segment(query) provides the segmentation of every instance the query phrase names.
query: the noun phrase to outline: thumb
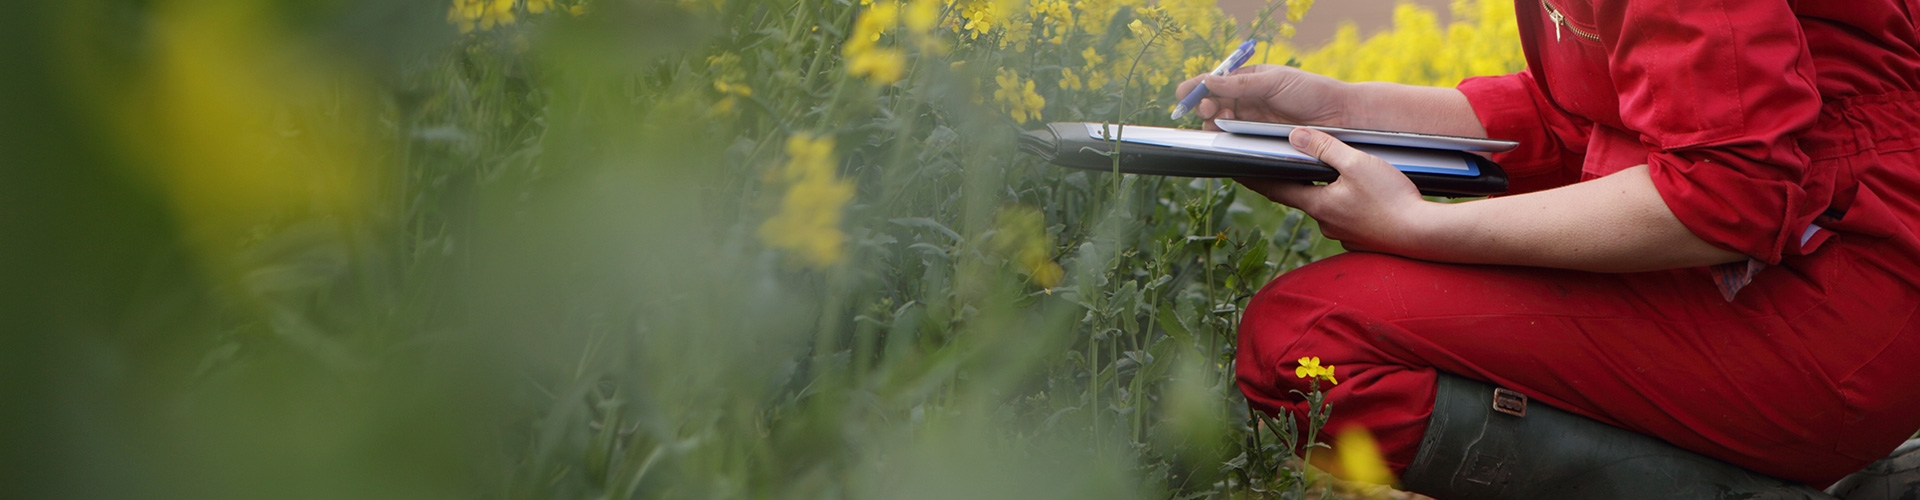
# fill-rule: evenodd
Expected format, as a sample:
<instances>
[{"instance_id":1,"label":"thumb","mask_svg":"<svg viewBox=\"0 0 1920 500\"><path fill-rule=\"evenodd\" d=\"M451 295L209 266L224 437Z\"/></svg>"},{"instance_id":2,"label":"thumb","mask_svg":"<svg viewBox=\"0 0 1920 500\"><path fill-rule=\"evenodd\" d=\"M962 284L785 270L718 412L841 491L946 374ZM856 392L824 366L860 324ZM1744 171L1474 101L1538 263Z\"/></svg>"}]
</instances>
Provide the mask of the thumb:
<instances>
[{"instance_id":1,"label":"thumb","mask_svg":"<svg viewBox=\"0 0 1920 500\"><path fill-rule=\"evenodd\" d=\"M1301 152L1318 159L1340 172L1343 176L1356 169L1371 164L1372 156L1356 149L1321 131L1300 127L1294 129L1289 136L1290 143Z\"/></svg>"},{"instance_id":2,"label":"thumb","mask_svg":"<svg viewBox=\"0 0 1920 500\"><path fill-rule=\"evenodd\" d=\"M1255 78L1259 75L1249 73L1239 73L1224 75L1205 75L1202 80L1212 96L1226 98L1258 97L1264 95L1264 89L1257 89Z\"/></svg>"}]
</instances>

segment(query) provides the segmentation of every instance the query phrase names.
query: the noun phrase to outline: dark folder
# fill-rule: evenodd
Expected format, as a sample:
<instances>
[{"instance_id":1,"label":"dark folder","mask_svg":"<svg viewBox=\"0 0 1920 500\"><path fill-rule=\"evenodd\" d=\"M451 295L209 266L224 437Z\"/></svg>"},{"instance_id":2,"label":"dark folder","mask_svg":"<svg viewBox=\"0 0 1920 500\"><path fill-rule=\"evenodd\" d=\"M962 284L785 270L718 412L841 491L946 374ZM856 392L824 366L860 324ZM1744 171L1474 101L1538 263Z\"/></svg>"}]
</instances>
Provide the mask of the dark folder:
<instances>
[{"instance_id":1,"label":"dark folder","mask_svg":"<svg viewBox=\"0 0 1920 500\"><path fill-rule=\"evenodd\" d=\"M1120 173L1190 177L1230 177L1280 179L1307 182L1330 182L1338 178L1338 173L1326 164L1310 158L1297 158L1199 145L1172 143L1151 144L1129 140L1124 130L1120 132L1121 142L1098 138L1089 133L1089 124L1080 122L1058 122L1020 135L1020 149L1056 165L1094 171L1113 171L1113 160L1107 153L1118 148ZM1498 194L1507 190L1508 180L1503 170L1494 162L1470 153L1446 150L1420 150L1422 154L1458 155L1469 169L1448 173L1396 164L1426 195L1468 197ZM1354 145L1364 151L1376 152L1389 146ZM1128 126L1127 130L1169 131L1165 128ZM1236 141L1260 140L1235 136Z\"/></svg>"}]
</instances>

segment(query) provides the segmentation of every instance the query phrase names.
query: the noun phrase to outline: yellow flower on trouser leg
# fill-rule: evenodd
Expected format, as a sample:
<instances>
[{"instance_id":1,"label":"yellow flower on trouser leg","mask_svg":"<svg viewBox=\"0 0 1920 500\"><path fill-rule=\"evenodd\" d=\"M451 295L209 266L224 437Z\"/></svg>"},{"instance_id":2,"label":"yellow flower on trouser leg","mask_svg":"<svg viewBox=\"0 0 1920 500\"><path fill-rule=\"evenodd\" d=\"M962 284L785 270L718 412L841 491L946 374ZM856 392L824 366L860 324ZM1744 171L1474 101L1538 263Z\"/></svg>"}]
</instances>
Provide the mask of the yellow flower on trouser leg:
<instances>
[{"instance_id":1,"label":"yellow flower on trouser leg","mask_svg":"<svg viewBox=\"0 0 1920 500\"><path fill-rule=\"evenodd\" d=\"M1337 385L1338 383L1334 376L1334 365L1329 365L1321 366L1321 360L1317 357L1303 357L1298 360L1299 365L1296 369L1296 377L1304 379L1323 379L1327 381L1331 384Z\"/></svg>"},{"instance_id":2,"label":"yellow flower on trouser leg","mask_svg":"<svg viewBox=\"0 0 1920 500\"><path fill-rule=\"evenodd\" d=\"M1334 446L1340 466L1347 480L1379 485L1392 485L1395 480L1386 462L1377 442L1365 428L1358 426L1351 426L1340 431L1336 437Z\"/></svg>"},{"instance_id":3,"label":"yellow flower on trouser leg","mask_svg":"<svg viewBox=\"0 0 1920 500\"><path fill-rule=\"evenodd\" d=\"M852 200L854 185L838 177L832 138L816 138L807 134L798 134L789 139L787 146L789 161L781 167L771 172L771 180L786 184L787 189L779 203L777 213L760 226L758 234L767 245L787 252L800 262L810 267L823 268L839 262L843 256L844 234L840 226L845 206Z\"/></svg>"}]
</instances>

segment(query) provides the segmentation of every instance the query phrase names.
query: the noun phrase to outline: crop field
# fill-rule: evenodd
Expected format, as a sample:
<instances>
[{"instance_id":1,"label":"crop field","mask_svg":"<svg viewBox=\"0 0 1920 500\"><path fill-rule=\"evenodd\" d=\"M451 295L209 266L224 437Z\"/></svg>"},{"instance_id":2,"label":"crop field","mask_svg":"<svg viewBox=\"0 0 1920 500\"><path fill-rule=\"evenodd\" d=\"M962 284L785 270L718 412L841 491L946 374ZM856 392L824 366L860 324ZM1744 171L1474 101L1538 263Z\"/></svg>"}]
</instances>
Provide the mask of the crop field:
<instances>
[{"instance_id":1,"label":"crop field","mask_svg":"<svg viewBox=\"0 0 1920 500\"><path fill-rule=\"evenodd\" d=\"M9 288L0 343L0 490L6 498L1317 498L1394 496L1384 488L1327 480L1321 468L1367 475L1369 456L1309 457L1325 417L1257 415L1242 401L1232 376L1235 330L1244 301L1275 275L1341 251L1305 217L1226 181L1060 170L1016 151L1015 133L1058 120L1197 127L1197 118L1168 121L1178 82L1210 69L1245 38L1262 42L1253 63L1288 64L1346 79L1441 85L1524 68L1509 2L1456 0L1449 25L1419 7L1402 6L1388 31L1364 37L1350 27L1320 48L1288 43L1313 0L1276 1L1256 19L1230 19L1210 0L75 0L17 6L0 25L1 214L0 265Z\"/></svg>"}]
</instances>

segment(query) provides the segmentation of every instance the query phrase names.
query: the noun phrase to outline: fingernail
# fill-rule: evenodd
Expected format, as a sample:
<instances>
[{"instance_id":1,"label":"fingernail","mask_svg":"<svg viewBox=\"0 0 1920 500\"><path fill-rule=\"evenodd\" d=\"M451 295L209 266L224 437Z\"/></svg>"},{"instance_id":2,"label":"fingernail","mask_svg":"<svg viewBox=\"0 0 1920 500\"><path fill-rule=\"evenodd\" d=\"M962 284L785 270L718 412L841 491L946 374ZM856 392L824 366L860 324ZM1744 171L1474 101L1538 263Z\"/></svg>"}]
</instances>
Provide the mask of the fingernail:
<instances>
[{"instance_id":1,"label":"fingernail","mask_svg":"<svg viewBox=\"0 0 1920 500\"><path fill-rule=\"evenodd\" d=\"M1305 150L1308 145L1308 135L1312 133L1309 129L1297 129L1289 135L1290 142L1295 148Z\"/></svg>"}]
</instances>

